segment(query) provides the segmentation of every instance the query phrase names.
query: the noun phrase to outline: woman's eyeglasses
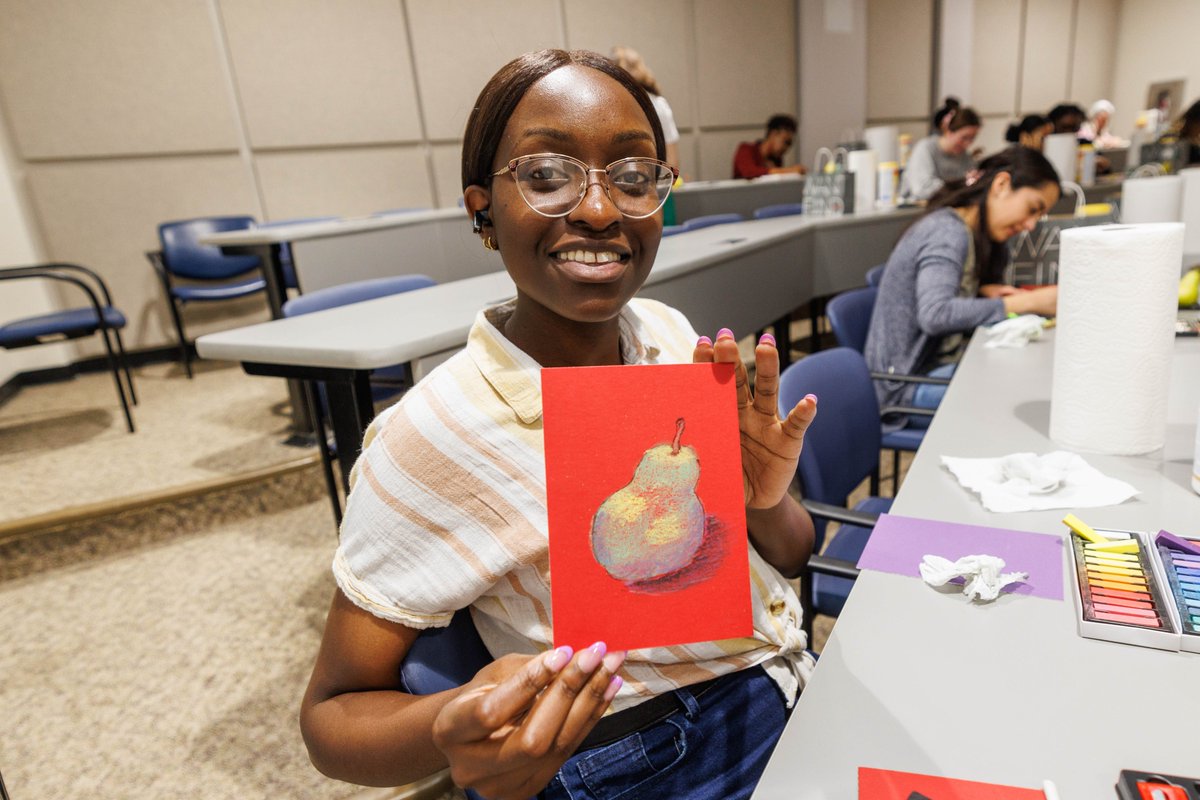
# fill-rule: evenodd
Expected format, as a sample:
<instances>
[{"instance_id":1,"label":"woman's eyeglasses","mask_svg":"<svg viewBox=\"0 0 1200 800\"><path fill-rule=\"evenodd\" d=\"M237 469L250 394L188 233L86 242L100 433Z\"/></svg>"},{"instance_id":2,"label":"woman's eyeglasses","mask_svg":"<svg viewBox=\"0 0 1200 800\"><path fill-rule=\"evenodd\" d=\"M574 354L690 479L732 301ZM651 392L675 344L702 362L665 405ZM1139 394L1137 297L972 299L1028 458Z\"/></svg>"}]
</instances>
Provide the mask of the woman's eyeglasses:
<instances>
[{"instance_id":1,"label":"woman's eyeglasses","mask_svg":"<svg viewBox=\"0 0 1200 800\"><path fill-rule=\"evenodd\" d=\"M601 184L613 204L624 216L637 219L650 217L662 207L678 174L678 169L656 159L635 157L614 161L603 169L589 167L579 160L559 154L544 153L523 156L513 159L503 168L493 173L493 177L508 173L513 175L520 194L529 207L539 214L549 217L565 217L577 208L585 196L591 173L604 173L607 178Z\"/></svg>"}]
</instances>

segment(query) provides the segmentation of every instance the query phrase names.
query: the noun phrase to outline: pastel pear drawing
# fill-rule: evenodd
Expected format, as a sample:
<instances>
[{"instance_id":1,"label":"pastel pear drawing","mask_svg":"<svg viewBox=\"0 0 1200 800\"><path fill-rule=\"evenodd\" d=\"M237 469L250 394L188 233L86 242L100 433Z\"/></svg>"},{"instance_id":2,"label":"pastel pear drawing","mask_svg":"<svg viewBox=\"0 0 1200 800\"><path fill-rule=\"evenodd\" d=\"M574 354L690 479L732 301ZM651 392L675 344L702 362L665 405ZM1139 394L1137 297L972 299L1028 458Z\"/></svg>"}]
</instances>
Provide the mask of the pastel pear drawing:
<instances>
[{"instance_id":1,"label":"pastel pear drawing","mask_svg":"<svg viewBox=\"0 0 1200 800\"><path fill-rule=\"evenodd\" d=\"M693 447L680 445L686 421L680 417L673 442L658 444L645 451L629 483L608 497L594 515L590 536L593 555L611 576L626 583L644 581L665 575L688 565L696 554L702 542L705 528L705 511L695 489L700 476L700 465Z\"/></svg>"}]
</instances>

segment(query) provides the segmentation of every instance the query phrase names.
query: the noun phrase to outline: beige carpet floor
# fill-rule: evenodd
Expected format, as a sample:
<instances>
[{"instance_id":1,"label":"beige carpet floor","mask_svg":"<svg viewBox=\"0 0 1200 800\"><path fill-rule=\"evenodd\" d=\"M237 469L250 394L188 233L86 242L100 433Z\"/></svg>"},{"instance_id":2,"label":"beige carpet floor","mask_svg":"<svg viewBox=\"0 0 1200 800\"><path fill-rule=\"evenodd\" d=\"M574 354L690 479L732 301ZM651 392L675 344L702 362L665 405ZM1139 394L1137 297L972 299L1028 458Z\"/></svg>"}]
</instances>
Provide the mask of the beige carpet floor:
<instances>
[{"instance_id":1,"label":"beige carpet floor","mask_svg":"<svg viewBox=\"0 0 1200 800\"><path fill-rule=\"evenodd\" d=\"M140 403L133 411L137 432L128 434L109 372L89 373L69 381L26 387L0 408L0 525L13 521L146 494L182 485L234 476L315 455L316 450L285 446L288 430L286 386L282 380L246 376L238 366L199 361L195 379L189 382L175 364L152 365L133 370Z\"/></svg>"}]
</instances>

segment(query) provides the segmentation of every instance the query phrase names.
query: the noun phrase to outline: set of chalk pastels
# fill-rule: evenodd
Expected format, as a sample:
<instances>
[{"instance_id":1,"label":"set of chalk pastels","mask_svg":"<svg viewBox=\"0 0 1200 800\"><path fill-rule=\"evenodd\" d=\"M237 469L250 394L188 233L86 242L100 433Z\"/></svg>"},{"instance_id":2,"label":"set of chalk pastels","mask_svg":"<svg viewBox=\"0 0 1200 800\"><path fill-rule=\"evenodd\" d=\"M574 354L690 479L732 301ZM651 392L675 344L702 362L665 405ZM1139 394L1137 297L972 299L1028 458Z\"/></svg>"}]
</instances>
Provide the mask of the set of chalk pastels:
<instances>
[{"instance_id":1,"label":"set of chalk pastels","mask_svg":"<svg viewBox=\"0 0 1200 800\"><path fill-rule=\"evenodd\" d=\"M1172 608L1181 636L1180 650L1200 653L1200 540L1174 536L1161 530L1155 538L1155 556L1161 564L1166 577Z\"/></svg>"}]
</instances>

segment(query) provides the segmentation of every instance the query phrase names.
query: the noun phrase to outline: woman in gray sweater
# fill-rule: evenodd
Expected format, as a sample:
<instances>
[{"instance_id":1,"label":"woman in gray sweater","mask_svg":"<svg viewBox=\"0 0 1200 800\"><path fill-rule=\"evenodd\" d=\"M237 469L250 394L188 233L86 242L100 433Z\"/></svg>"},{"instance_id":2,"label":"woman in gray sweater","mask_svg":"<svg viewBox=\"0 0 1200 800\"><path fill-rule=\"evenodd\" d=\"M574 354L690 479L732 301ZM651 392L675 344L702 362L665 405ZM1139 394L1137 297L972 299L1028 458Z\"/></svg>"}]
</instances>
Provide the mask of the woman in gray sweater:
<instances>
[{"instance_id":1,"label":"woman in gray sweater","mask_svg":"<svg viewBox=\"0 0 1200 800\"><path fill-rule=\"evenodd\" d=\"M933 196L947 183L963 180L975 164L970 151L982 124L974 109L955 106L938 114L938 132L916 143L903 172L899 195L904 202L924 201Z\"/></svg>"},{"instance_id":2,"label":"woman in gray sweater","mask_svg":"<svg viewBox=\"0 0 1200 800\"><path fill-rule=\"evenodd\" d=\"M1061 195L1057 173L1041 153L1018 146L987 159L965 180L948 184L931 202L928 211L904 233L888 259L878 293L864 353L871 371L903 375L950 374L964 332L1003 320L1008 313L1054 315L1057 298L1057 286L1024 291L998 283L1009 258L1004 242L1024 229L1030 231ZM941 393L924 388L916 399L913 383L879 380L875 387L882 406L900 404L936 407Z\"/></svg>"}]
</instances>

